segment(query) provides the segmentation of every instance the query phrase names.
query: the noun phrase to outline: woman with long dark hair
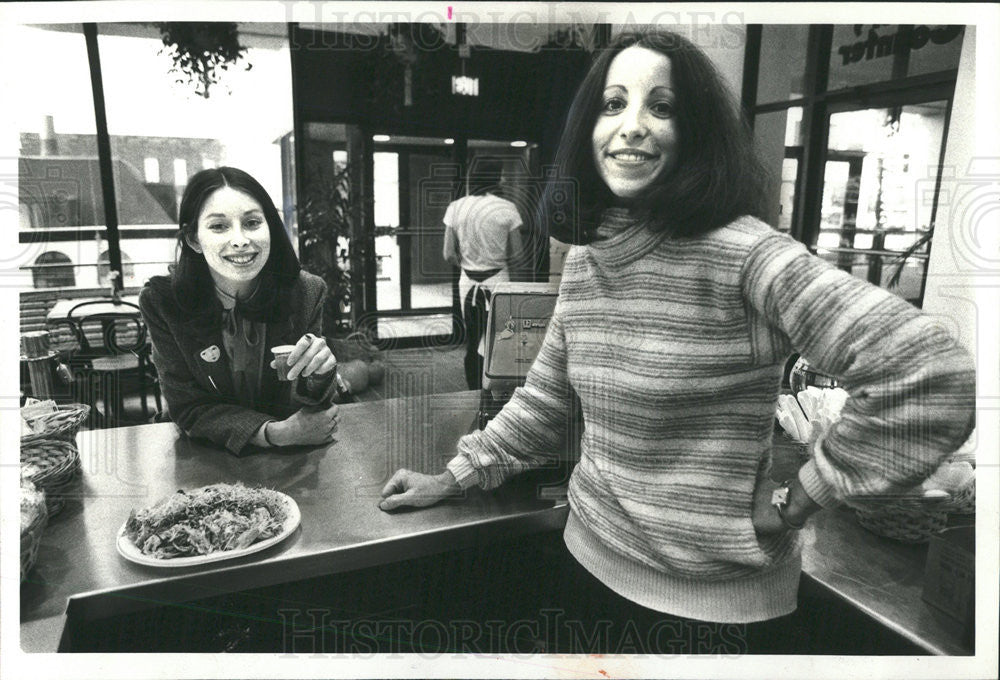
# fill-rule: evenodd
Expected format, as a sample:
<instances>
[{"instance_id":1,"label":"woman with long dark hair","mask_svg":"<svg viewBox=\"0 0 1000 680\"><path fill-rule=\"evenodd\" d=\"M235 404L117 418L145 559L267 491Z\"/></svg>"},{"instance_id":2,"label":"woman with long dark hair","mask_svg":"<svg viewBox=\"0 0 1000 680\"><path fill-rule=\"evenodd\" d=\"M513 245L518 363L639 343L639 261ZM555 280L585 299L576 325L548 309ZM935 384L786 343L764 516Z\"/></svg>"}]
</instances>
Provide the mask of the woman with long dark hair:
<instances>
[{"instance_id":1,"label":"woman with long dark hair","mask_svg":"<svg viewBox=\"0 0 1000 680\"><path fill-rule=\"evenodd\" d=\"M542 220L558 238L578 245L566 257L557 304L542 347L523 386L485 430L462 437L445 473L433 476L400 469L383 488L382 509L428 505L471 486L491 489L516 473L545 464L559 451L575 392L584 413L581 455L569 482L569 516L564 532L568 566L555 569L569 585L555 604L564 609L589 600L591 617L613 616L649 631L682 631L688 620L741 624L733 651L795 651L786 617L795 610L801 563L798 532L812 513L851 498L896 493L918 485L967 439L973 426L975 373L971 358L948 333L904 300L833 267L759 219L764 180L747 127L709 59L689 41L671 32L621 34L597 57L573 102L557 155L560 175L543 195ZM850 395L839 420L812 442L810 459L783 485L770 480L773 425L785 359L796 350L822 371L838 377ZM700 638L693 635L683 644L644 651L693 652Z\"/></svg>"},{"instance_id":2,"label":"woman with long dark hair","mask_svg":"<svg viewBox=\"0 0 1000 680\"><path fill-rule=\"evenodd\" d=\"M321 333L326 284L317 277L302 271L279 215L267 192L252 176L234 167L201 170L188 181L179 210L178 260L170 276L153 277L141 292L139 303L152 340L153 357L171 418L190 436L208 439L239 456L251 444L264 447L329 443L336 428L335 379L336 360ZM283 345L294 346L287 356L288 380L280 380L269 349Z\"/></svg>"}]
</instances>

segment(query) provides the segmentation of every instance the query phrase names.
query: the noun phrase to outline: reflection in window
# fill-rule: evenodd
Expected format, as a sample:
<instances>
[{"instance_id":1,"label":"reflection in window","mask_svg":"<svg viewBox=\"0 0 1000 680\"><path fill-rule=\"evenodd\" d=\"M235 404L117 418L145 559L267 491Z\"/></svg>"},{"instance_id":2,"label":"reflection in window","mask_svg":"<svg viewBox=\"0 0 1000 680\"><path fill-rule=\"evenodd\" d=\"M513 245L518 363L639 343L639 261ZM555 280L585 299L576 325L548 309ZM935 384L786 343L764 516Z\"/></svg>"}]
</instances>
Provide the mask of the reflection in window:
<instances>
[{"instance_id":1,"label":"reflection in window","mask_svg":"<svg viewBox=\"0 0 1000 680\"><path fill-rule=\"evenodd\" d=\"M75 286L75 277L71 259L62 252L54 251L48 251L38 256L33 263L32 272L34 287L39 289L44 288L69 287Z\"/></svg>"},{"instance_id":2,"label":"reflection in window","mask_svg":"<svg viewBox=\"0 0 1000 680\"><path fill-rule=\"evenodd\" d=\"M799 162L797 158L787 158L783 159L778 195L778 212L777 219L773 226L786 233L791 231L795 196L795 191Z\"/></svg>"},{"instance_id":3,"label":"reflection in window","mask_svg":"<svg viewBox=\"0 0 1000 680\"><path fill-rule=\"evenodd\" d=\"M844 112L831 115L820 229L816 245L822 254L842 268L879 285L886 285L899 270L897 293L908 299L919 298L928 250L926 242L903 263L898 255L923 239L931 227L932 205L915 197L933 193L943 137L946 102L940 101L901 107Z\"/></svg>"}]
</instances>

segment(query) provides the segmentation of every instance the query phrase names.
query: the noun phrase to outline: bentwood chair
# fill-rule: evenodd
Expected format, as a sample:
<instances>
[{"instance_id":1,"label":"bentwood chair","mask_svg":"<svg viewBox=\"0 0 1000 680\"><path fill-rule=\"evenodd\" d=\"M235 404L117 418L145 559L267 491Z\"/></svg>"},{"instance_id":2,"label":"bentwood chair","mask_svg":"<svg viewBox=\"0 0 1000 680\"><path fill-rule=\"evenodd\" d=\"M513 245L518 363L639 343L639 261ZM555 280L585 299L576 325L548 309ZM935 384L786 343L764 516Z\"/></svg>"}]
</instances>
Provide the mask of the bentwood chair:
<instances>
[{"instance_id":1,"label":"bentwood chair","mask_svg":"<svg viewBox=\"0 0 1000 680\"><path fill-rule=\"evenodd\" d=\"M78 346L71 360L76 378L83 393L83 401L89 404L99 420L101 415L96 408L96 402L99 398L104 408L102 427L114 427L121 423L124 410L124 395L126 383L133 382L138 390L144 421L150 418L147 395L152 390L158 411L162 409L158 377L151 361L151 347L138 305L129 302L109 299L84 301L71 308L66 320Z\"/></svg>"}]
</instances>

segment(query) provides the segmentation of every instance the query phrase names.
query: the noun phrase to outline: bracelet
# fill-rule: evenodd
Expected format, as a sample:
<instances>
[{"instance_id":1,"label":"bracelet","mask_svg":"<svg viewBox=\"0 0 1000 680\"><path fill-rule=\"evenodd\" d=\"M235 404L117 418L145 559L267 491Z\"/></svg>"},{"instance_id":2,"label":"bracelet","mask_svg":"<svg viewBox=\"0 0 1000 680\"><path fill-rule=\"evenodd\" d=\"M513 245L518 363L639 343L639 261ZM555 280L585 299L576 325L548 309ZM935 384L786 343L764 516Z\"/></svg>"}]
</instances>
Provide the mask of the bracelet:
<instances>
[{"instance_id":1,"label":"bracelet","mask_svg":"<svg viewBox=\"0 0 1000 680\"><path fill-rule=\"evenodd\" d=\"M800 530L805 527L805 522L798 524L791 522L786 516L784 511L788 504L791 486L791 480L786 480L780 484L778 488L772 493L772 504L785 526L790 529L795 530Z\"/></svg>"},{"instance_id":2,"label":"bracelet","mask_svg":"<svg viewBox=\"0 0 1000 680\"><path fill-rule=\"evenodd\" d=\"M262 431L263 436L265 441L269 447L277 447L270 439L268 435L268 425L276 421L267 421L264 425Z\"/></svg>"},{"instance_id":3,"label":"bracelet","mask_svg":"<svg viewBox=\"0 0 1000 680\"><path fill-rule=\"evenodd\" d=\"M787 517L784 511L784 506L780 505L774 505L780 518L787 528L794 530L800 530L805 527L805 522L800 524L796 524L790 521Z\"/></svg>"}]
</instances>

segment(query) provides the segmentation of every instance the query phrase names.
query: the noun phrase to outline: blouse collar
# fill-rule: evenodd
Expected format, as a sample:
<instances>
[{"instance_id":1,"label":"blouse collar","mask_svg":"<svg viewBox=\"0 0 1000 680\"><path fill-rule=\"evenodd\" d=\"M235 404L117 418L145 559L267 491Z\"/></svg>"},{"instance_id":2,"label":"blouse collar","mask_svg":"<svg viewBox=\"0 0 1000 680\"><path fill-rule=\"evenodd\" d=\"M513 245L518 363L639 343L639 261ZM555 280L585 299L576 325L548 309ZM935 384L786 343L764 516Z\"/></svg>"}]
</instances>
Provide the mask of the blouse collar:
<instances>
[{"instance_id":1,"label":"blouse collar","mask_svg":"<svg viewBox=\"0 0 1000 680\"><path fill-rule=\"evenodd\" d=\"M259 280L257 285L254 289L247 297L242 297L234 296L221 289L218 285L215 285L215 294L222 304L224 310L232 310L237 304L237 302L245 303L254 297L260 289Z\"/></svg>"}]
</instances>

